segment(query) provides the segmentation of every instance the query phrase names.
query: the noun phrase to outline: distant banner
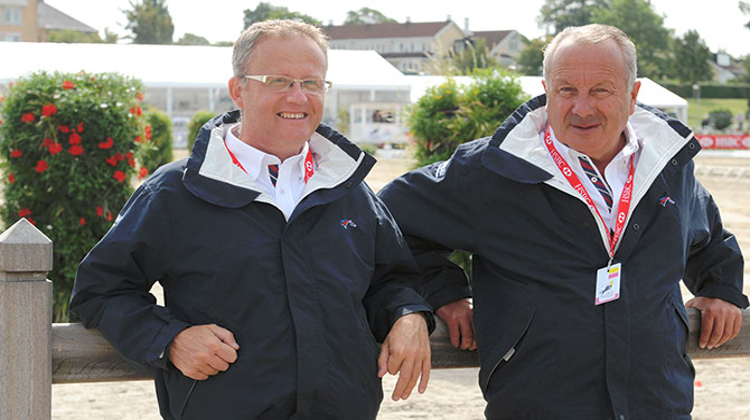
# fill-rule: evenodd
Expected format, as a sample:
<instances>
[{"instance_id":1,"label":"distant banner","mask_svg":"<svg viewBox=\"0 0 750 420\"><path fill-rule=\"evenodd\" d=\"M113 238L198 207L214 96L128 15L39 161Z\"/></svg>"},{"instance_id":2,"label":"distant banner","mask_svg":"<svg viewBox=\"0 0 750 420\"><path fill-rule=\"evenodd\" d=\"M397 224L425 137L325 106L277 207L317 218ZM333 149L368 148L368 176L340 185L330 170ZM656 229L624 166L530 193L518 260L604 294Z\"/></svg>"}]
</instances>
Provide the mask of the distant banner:
<instances>
[{"instance_id":1,"label":"distant banner","mask_svg":"<svg viewBox=\"0 0 750 420\"><path fill-rule=\"evenodd\" d=\"M695 134L696 138L704 149L725 149L746 150L750 149L750 134L730 135L732 134L708 135L703 135Z\"/></svg>"}]
</instances>

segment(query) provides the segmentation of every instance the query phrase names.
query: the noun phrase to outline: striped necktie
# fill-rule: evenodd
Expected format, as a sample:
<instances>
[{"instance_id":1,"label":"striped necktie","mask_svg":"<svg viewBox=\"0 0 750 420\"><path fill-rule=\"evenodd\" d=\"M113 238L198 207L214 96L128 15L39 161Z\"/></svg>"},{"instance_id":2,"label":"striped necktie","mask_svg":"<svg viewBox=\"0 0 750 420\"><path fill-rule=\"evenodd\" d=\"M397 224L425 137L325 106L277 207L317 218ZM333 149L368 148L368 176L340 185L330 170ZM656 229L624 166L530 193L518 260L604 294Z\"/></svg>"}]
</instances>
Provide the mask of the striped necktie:
<instances>
[{"instance_id":1,"label":"striped necktie","mask_svg":"<svg viewBox=\"0 0 750 420\"><path fill-rule=\"evenodd\" d=\"M579 156L579 160L582 168L587 177L600 193L609 209L611 211L613 202L611 194L607 185L602 178L599 177L597 172L593 165L587 159L582 156Z\"/></svg>"},{"instance_id":2,"label":"striped necktie","mask_svg":"<svg viewBox=\"0 0 750 420\"><path fill-rule=\"evenodd\" d=\"M278 177L279 167L277 164L271 164L273 165L268 165L269 174L272 185L275 187L277 182Z\"/></svg>"}]
</instances>

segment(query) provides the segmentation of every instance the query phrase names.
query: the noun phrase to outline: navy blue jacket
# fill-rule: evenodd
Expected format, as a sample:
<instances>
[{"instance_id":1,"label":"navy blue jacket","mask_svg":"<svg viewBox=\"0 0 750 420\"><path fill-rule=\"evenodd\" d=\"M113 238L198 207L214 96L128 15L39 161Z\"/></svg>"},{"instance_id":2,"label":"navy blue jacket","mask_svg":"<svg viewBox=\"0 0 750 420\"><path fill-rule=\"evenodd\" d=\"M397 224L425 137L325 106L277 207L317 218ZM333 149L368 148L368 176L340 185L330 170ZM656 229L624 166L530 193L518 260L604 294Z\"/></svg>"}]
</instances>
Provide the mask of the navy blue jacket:
<instances>
[{"instance_id":1,"label":"navy blue jacket","mask_svg":"<svg viewBox=\"0 0 750 420\"><path fill-rule=\"evenodd\" d=\"M378 346L399 316L430 309L416 291L417 269L408 248L389 212L363 181L375 160L331 128L320 126L309 142L318 167L289 220L240 168L233 165L223 141L228 126L238 120L236 111L216 118L204 126L189 158L161 167L131 197L108 233L83 260L78 271L70 309L89 327L97 327L124 357L144 367L154 367L161 414L166 419L374 419L383 396L381 382L377 376ZM190 325L215 323L231 331L240 345L237 361L226 371L203 381L191 380L160 356L176 334ZM166 307L158 306L149 291L156 280L164 287Z\"/></svg>"},{"instance_id":2,"label":"navy blue jacket","mask_svg":"<svg viewBox=\"0 0 750 420\"><path fill-rule=\"evenodd\" d=\"M449 160L408 173L387 186L378 194L390 208L410 244L425 277L424 292L433 307L474 294L474 315L481 366L479 382L487 403L487 419L645 419L689 419L693 404L693 366L686 353L688 322L679 287L681 278L695 295L720 298L743 308L749 304L742 292L743 260L735 238L723 228L715 201L694 177L692 157L701 149L688 128L658 112L640 105L629 119L643 147L635 174L633 200L623 236L612 263L622 263L621 298L600 306L593 304L597 270L608 264L607 229L551 161L539 137L546 124L545 96L530 100L514 112L492 136L462 145ZM472 252L473 281L470 289L463 272L444 258L454 248Z\"/></svg>"}]
</instances>

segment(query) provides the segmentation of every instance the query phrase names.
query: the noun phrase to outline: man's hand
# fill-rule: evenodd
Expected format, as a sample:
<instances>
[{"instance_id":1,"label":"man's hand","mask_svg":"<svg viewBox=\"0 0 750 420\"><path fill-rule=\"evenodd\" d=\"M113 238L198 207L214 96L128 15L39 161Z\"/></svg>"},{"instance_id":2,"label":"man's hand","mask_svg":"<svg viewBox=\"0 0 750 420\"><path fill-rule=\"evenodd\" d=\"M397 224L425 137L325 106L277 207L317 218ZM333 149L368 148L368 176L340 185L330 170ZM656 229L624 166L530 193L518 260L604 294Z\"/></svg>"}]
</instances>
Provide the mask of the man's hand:
<instances>
[{"instance_id":1,"label":"man's hand","mask_svg":"<svg viewBox=\"0 0 750 420\"><path fill-rule=\"evenodd\" d=\"M392 395L393 400L405 399L409 397L421 374L421 378L418 390L420 394L425 392L428 383L431 366L431 358L429 336L426 321L421 313L413 313L401 317L397 320L383 343L378 361L379 370L377 376L381 378L387 373L394 375L400 371L399 377Z\"/></svg>"},{"instance_id":2,"label":"man's hand","mask_svg":"<svg viewBox=\"0 0 750 420\"><path fill-rule=\"evenodd\" d=\"M211 376L228 369L230 363L236 362L238 346L231 332L214 324L193 326L185 329L176 335L167 349L167 357L184 375L197 380L204 380Z\"/></svg>"},{"instance_id":3,"label":"man's hand","mask_svg":"<svg viewBox=\"0 0 750 420\"><path fill-rule=\"evenodd\" d=\"M696 297L686 302L685 306L689 308L695 308L701 310L701 333L699 341L700 348L705 348L712 349L722 345L739 334L741 327L742 317L742 313L741 309L730 303L716 298Z\"/></svg>"},{"instance_id":4,"label":"man's hand","mask_svg":"<svg viewBox=\"0 0 750 420\"><path fill-rule=\"evenodd\" d=\"M437 309L436 314L448 325L450 341L453 346L457 348L459 347L464 350L476 350L476 344L475 331L473 321L473 306L471 298L465 298L444 305Z\"/></svg>"}]
</instances>

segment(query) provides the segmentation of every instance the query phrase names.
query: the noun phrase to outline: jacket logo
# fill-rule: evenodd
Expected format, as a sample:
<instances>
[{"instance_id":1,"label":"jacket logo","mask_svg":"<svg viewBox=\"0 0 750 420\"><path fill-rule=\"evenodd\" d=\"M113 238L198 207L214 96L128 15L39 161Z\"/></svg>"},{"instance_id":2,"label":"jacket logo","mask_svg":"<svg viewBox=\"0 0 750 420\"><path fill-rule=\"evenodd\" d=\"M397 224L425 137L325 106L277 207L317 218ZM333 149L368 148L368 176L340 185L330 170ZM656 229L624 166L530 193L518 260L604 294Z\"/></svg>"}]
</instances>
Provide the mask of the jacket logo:
<instances>
[{"instance_id":1,"label":"jacket logo","mask_svg":"<svg viewBox=\"0 0 750 420\"><path fill-rule=\"evenodd\" d=\"M348 227L356 228L357 226L355 222L350 219L342 219L340 223L340 224L343 228L348 229Z\"/></svg>"},{"instance_id":2,"label":"jacket logo","mask_svg":"<svg viewBox=\"0 0 750 420\"><path fill-rule=\"evenodd\" d=\"M665 197L660 198L659 203L665 208L668 203L671 204L675 204L675 202L669 196L665 196Z\"/></svg>"}]
</instances>

